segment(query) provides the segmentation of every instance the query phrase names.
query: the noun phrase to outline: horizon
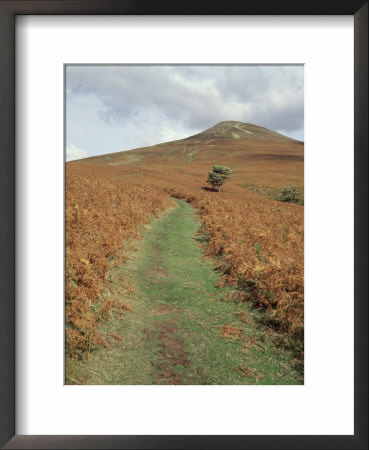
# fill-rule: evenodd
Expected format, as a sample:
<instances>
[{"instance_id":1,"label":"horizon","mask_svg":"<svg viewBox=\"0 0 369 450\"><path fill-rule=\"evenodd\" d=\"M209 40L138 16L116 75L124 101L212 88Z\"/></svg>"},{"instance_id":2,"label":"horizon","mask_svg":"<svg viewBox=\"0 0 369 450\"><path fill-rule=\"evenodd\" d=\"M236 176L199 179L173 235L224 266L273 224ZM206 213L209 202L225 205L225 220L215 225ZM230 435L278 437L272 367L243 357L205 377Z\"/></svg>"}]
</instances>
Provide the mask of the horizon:
<instances>
[{"instance_id":1,"label":"horizon","mask_svg":"<svg viewBox=\"0 0 369 450\"><path fill-rule=\"evenodd\" d=\"M186 138L202 132L231 117L234 121L253 124L276 132L293 139L304 142L304 69L302 65L290 66L135 66L96 66L68 65L66 69L66 118L65 141L66 161L76 160L157 145Z\"/></svg>"},{"instance_id":2,"label":"horizon","mask_svg":"<svg viewBox=\"0 0 369 450\"><path fill-rule=\"evenodd\" d=\"M70 160L66 160L66 162L75 161L106 155L110 155L118 153L132 151L137 150L143 148L147 148L156 146L167 143L174 142L189 138L195 136L224 122L234 122L252 125L257 126L261 128L266 128L259 125L248 122L244 122L231 120L223 120L218 122L210 127L197 133L193 135L186 136L183 138L177 139L170 141L161 142L148 145L143 147L139 147L131 148L123 150L118 150L113 152L107 153L103 153ZM275 130L269 129L271 131L281 134L286 137L297 140L296 141L304 143L303 140L296 139L290 136L282 134Z\"/></svg>"}]
</instances>

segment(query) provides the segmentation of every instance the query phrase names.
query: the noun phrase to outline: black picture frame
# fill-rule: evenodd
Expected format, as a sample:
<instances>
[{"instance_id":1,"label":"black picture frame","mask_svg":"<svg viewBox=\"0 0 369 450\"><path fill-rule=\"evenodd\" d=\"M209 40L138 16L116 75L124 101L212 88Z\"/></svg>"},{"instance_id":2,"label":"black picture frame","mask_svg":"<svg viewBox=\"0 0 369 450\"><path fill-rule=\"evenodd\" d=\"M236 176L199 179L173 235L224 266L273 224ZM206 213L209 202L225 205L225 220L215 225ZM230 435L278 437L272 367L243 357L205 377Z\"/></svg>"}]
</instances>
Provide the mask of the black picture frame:
<instances>
[{"instance_id":1,"label":"black picture frame","mask_svg":"<svg viewBox=\"0 0 369 450\"><path fill-rule=\"evenodd\" d=\"M73 449L93 449L98 448L123 449L289 449L368 449L368 220L368 2L364 0L179 0L40 0L16 0L0 1L0 246L1 250L0 273L0 445L8 449ZM344 436L294 436L134 436L130 435L112 436L15 436L15 299L16 289L15 266L15 192L15 165L16 161L15 146L15 16L21 14L85 14L90 15L119 14L128 15L135 14L162 15L175 14L200 15L255 15L354 15L355 69L354 109L355 127L354 134L355 194L354 205L355 255L354 292L355 318L354 431L354 435Z\"/></svg>"}]
</instances>

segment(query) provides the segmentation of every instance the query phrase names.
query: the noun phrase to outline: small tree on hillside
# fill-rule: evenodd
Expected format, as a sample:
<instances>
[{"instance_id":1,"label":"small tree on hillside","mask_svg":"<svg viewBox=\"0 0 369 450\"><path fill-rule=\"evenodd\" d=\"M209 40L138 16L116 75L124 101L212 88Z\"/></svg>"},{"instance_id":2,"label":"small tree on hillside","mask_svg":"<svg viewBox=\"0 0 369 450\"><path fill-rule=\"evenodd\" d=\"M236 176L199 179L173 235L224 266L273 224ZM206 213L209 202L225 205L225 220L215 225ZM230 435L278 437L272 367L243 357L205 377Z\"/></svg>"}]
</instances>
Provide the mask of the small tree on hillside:
<instances>
[{"instance_id":1,"label":"small tree on hillside","mask_svg":"<svg viewBox=\"0 0 369 450\"><path fill-rule=\"evenodd\" d=\"M232 174L231 170L227 167L223 166L215 165L212 170L208 173L208 177L207 182L213 186L214 188L218 188L218 192L221 192L221 186L229 179Z\"/></svg>"}]
</instances>

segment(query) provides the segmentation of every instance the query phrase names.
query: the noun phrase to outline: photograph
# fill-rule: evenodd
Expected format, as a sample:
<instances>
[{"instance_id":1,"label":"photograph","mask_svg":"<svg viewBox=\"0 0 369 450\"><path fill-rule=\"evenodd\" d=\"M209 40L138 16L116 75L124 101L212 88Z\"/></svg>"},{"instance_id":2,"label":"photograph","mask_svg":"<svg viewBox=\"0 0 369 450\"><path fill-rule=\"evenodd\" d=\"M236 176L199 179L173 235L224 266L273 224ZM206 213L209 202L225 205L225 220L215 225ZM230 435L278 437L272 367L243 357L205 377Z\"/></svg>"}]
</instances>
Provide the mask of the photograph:
<instances>
[{"instance_id":1,"label":"photograph","mask_svg":"<svg viewBox=\"0 0 369 450\"><path fill-rule=\"evenodd\" d=\"M64 70L65 214L65 385L304 385L304 64L226 65L195 65L65 64Z\"/></svg>"}]
</instances>

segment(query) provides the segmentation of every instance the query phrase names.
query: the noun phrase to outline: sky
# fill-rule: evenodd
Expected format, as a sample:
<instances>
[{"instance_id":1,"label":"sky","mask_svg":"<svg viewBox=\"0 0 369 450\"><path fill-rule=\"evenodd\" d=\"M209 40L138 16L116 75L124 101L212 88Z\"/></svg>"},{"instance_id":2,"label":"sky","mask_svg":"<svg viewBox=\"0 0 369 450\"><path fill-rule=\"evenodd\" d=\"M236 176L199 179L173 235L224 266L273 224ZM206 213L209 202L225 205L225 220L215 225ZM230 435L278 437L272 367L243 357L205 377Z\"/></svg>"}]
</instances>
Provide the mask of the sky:
<instances>
[{"instance_id":1,"label":"sky","mask_svg":"<svg viewBox=\"0 0 369 450\"><path fill-rule=\"evenodd\" d=\"M190 136L213 126L219 122L231 120L246 122L265 127L299 140L304 140L304 70L302 65L289 66L285 65L272 66L248 65L206 65L202 66L180 65L165 66L135 65L94 65L67 65L66 70L66 159L71 160L148 146Z\"/></svg>"}]
</instances>

